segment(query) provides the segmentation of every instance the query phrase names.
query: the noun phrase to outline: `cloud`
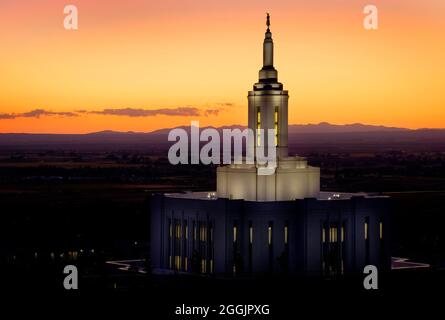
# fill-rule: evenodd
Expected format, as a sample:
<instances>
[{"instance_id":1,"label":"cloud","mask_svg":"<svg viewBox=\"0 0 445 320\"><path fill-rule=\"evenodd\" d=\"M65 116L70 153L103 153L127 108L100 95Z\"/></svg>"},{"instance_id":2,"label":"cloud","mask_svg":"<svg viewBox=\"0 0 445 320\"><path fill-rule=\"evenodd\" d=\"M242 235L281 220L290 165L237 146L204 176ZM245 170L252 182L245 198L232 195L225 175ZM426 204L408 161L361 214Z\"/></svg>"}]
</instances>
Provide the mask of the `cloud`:
<instances>
[{"instance_id":1,"label":"cloud","mask_svg":"<svg viewBox=\"0 0 445 320\"><path fill-rule=\"evenodd\" d=\"M69 117L73 117L78 116L76 113L72 112L57 112L49 111L42 109L36 109L29 112L27 112L19 114L20 117L31 117L38 118L42 116L56 116Z\"/></svg>"},{"instance_id":2,"label":"cloud","mask_svg":"<svg viewBox=\"0 0 445 320\"><path fill-rule=\"evenodd\" d=\"M216 116L221 112L226 111L226 108L234 104L229 103L216 103L217 107L203 110L195 107L160 108L156 109L128 108L116 108L118 109L106 108L101 110L89 111L85 109L80 109L69 112L58 112L42 109L36 109L22 113L0 113L0 119L31 118L38 118L46 116L71 117L76 117L82 115L92 114L101 115L123 116L132 117L149 117L161 115L168 116L206 116L204 117L212 116Z\"/></svg>"},{"instance_id":3,"label":"cloud","mask_svg":"<svg viewBox=\"0 0 445 320\"><path fill-rule=\"evenodd\" d=\"M207 117L211 115L215 115L216 117L221 111L225 111L224 110L223 108L218 108L220 109L207 109L204 111L204 115Z\"/></svg>"},{"instance_id":4,"label":"cloud","mask_svg":"<svg viewBox=\"0 0 445 320\"><path fill-rule=\"evenodd\" d=\"M169 108L151 109L124 108L118 109L104 109L101 111L90 111L89 113L95 114L106 115L124 116L133 117L147 117L159 115L174 116L199 116L200 112L198 108L192 107L180 107L176 108L167 109Z\"/></svg>"},{"instance_id":5,"label":"cloud","mask_svg":"<svg viewBox=\"0 0 445 320\"><path fill-rule=\"evenodd\" d=\"M220 106L231 107L235 105L236 104L229 102L221 102L219 103L216 104Z\"/></svg>"},{"instance_id":6,"label":"cloud","mask_svg":"<svg viewBox=\"0 0 445 320\"><path fill-rule=\"evenodd\" d=\"M13 114L9 114L3 113L1 114L0 115L0 119L14 119L16 116Z\"/></svg>"},{"instance_id":7,"label":"cloud","mask_svg":"<svg viewBox=\"0 0 445 320\"><path fill-rule=\"evenodd\" d=\"M39 118L42 116L51 116L70 117L74 117L78 116L76 113L72 112L55 112L42 109L35 109L33 110L28 112L20 113L6 113L0 114L0 119L13 119L21 117L30 118Z\"/></svg>"}]
</instances>

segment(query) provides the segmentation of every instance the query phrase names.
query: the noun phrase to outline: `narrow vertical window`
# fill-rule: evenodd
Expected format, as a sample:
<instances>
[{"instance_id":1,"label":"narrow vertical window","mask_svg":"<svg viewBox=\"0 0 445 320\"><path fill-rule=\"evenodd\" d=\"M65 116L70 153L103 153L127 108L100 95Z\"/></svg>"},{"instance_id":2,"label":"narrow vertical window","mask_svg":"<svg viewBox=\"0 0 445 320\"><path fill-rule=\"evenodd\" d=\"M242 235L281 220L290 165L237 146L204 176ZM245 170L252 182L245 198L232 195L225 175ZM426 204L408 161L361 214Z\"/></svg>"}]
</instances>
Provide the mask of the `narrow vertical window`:
<instances>
[{"instance_id":1,"label":"narrow vertical window","mask_svg":"<svg viewBox=\"0 0 445 320\"><path fill-rule=\"evenodd\" d=\"M326 231L327 233L326 227L327 226L323 225L322 232L322 243L325 243L326 241Z\"/></svg>"},{"instance_id":2,"label":"narrow vertical window","mask_svg":"<svg viewBox=\"0 0 445 320\"><path fill-rule=\"evenodd\" d=\"M233 229L233 242L236 243L237 241L237 226L238 225L234 224Z\"/></svg>"},{"instance_id":3,"label":"narrow vertical window","mask_svg":"<svg viewBox=\"0 0 445 320\"><path fill-rule=\"evenodd\" d=\"M168 227L169 231L168 244L168 259L169 269L172 269L172 232L173 234L172 227L172 223L171 219L168 219Z\"/></svg>"},{"instance_id":4,"label":"narrow vertical window","mask_svg":"<svg viewBox=\"0 0 445 320\"><path fill-rule=\"evenodd\" d=\"M261 144L261 131L260 133L261 125L261 114L260 107L257 107L257 146L260 146Z\"/></svg>"},{"instance_id":5,"label":"narrow vertical window","mask_svg":"<svg viewBox=\"0 0 445 320\"><path fill-rule=\"evenodd\" d=\"M365 218L364 229L365 249L365 263L368 264L369 264L370 256L370 250L369 231L369 217L367 217Z\"/></svg>"},{"instance_id":6,"label":"narrow vertical window","mask_svg":"<svg viewBox=\"0 0 445 320\"><path fill-rule=\"evenodd\" d=\"M283 270L286 274L289 270L289 222L287 221L285 221L284 230L284 243L285 249L282 256L281 255L282 261L281 259L282 265Z\"/></svg>"},{"instance_id":7,"label":"narrow vertical window","mask_svg":"<svg viewBox=\"0 0 445 320\"><path fill-rule=\"evenodd\" d=\"M329 236L328 231L329 233L329 228L328 224L326 221L322 222L321 237L322 242L321 251L322 271L323 275L325 275L329 274L329 269L328 265L329 257L329 246L328 242L329 240Z\"/></svg>"},{"instance_id":8,"label":"narrow vertical window","mask_svg":"<svg viewBox=\"0 0 445 320\"><path fill-rule=\"evenodd\" d=\"M181 240L182 232L181 228L182 228L180 220L175 219L174 224L175 233L174 240L174 252L175 260L174 258L175 264L175 269L179 271L181 268L181 256L182 258L181 251L182 251L181 244Z\"/></svg>"},{"instance_id":9,"label":"narrow vertical window","mask_svg":"<svg viewBox=\"0 0 445 320\"><path fill-rule=\"evenodd\" d=\"M188 256L188 223L185 219L185 221L183 221L183 226L184 230L183 235L183 249L184 263L183 268L184 266L184 271L188 271L188 266L187 262Z\"/></svg>"},{"instance_id":10,"label":"narrow vertical window","mask_svg":"<svg viewBox=\"0 0 445 320\"><path fill-rule=\"evenodd\" d=\"M214 241L213 243L214 235L213 237L214 231L214 224L215 223L211 222L209 224L209 238L208 255L210 260L209 261L209 272L212 273L213 273L214 268L213 263L214 265Z\"/></svg>"},{"instance_id":11,"label":"narrow vertical window","mask_svg":"<svg viewBox=\"0 0 445 320\"><path fill-rule=\"evenodd\" d=\"M383 239L383 223L384 222L380 221L379 226L379 238L382 239Z\"/></svg>"},{"instance_id":12,"label":"narrow vertical window","mask_svg":"<svg viewBox=\"0 0 445 320\"><path fill-rule=\"evenodd\" d=\"M368 231L369 225L368 220L367 218L364 224L364 239L367 240L368 240Z\"/></svg>"},{"instance_id":13,"label":"narrow vertical window","mask_svg":"<svg viewBox=\"0 0 445 320\"><path fill-rule=\"evenodd\" d=\"M207 237L206 236L207 229L204 223L201 223L200 226L200 233L199 237L201 242L205 242Z\"/></svg>"},{"instance_id":14,"label":"narrow vertical window","mask_svg":"<svg viewBox=\"0 0 445 320\"><path fill-rule=\"evenodd\" d=\"M171 219L169 219L169 237L172 238L172 226Z\"/></svg>"},{"instance_id":15,"label":"narrow vertical window","mask_svg":"<svg viewBox=\"0 0 445 320\"><path fill-rule=\"evenodd\" d=\"M241 271L241 267L240 264L241 262L240 257L241 259L240 254L238 250L238 221L237 220L233 221L233 273L236 274L236 273Z\"/></svg>"},{"instance_id":16,"label":"narrow vertical window","mask_svg":"<svg viewBox=\"0 0 445 320\"><path fill-rule=\"evenodd\" d=\"M248 255L249 267L249 271L251 274L253 267L253 261L252 257L253 253L253 226L252 221L249 221L249 238Z\"/></svg>"},{"instance_id":17,"label":"narrow vertical window","mask_svg":"<svg viewBox=\"0 0 445 320\"><path fill-rule=\"evenodd\" d=\"M284 242L286 246L288 243L288 227L289 226L285 225L284 230Z\"/></svg>"},{"instance_id":18,"label":"narrow vertical window","mask_svg":"<svg viewBox=\"0 0 445 320\"><path fill-rule=\"evenodd\" d=\"M379 253L380 259L379 257L380 263L381 266L386 265L387 260L386 253L384 236L383 231L384 233L383 227L384 229L384 224L383 217L381 217L379 223Z\"/></svg>"},{"instance_id":19,"label":"narrow vertical window","mask_svg":"<svg viewBox=\"0 0 445 320\"><path fill-rule=\"evenodd\" d=\"M342 225L341 226L341 248L340 246L341 254L341 274L344 274L345 272L346 251L346 241L345 243L346 237L346 221L343 221Z\"/></svg>"},{"instance_id":20,"label":"narrow vertical window","mask_svg":"<svg viewBox=\"0 0 445 320\"><path fill-rule=\"evenodd\" d=\"M269 271L272 272L273 272L273 260L274 262L273 255L273 247L272 243L273 239L273 223L271 220L268 225L268 238L269 256Z\"/></svg>"},{"instance_id":21,"label":"narrow vertical window","mask_svg":"<svg viewBox=\"0 0 445 320\"><path fill-rule=\"evenodd\" d=\"M197 253L196 248L197 248L196 245L196 224L195 220L192 221L191 232L191 236L192 240L191 243L191 251L190 251L192 259L191 262L193 261L193 258L196 253ZM196 269L193 265L193 263L191 263L190 266ZM194 270L192 271L196 271L198 270Z\"/></svg>"},{"instance_id":22,"label":"narrow vertical window","mask_svg":"<svg viewBox=\"0 0 445 320\"><path fill-rule=\"evenodd\" d=\"M278 138L279 134L278 129L278 107L275 108L274 117L274 125L275 141L275 146L278 146Z\"/></svg>"}]
</instances>

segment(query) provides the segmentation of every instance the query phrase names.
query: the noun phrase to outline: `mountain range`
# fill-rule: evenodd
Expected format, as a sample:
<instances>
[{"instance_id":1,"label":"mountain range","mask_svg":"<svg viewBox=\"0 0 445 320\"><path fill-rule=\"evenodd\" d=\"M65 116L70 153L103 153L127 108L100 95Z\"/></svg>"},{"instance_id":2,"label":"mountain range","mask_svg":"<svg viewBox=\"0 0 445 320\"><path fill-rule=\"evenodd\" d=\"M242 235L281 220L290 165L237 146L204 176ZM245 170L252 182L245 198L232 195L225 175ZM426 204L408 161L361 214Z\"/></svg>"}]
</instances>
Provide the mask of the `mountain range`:
<instances>
[{"instance_id":1,"label":"mountain range","mask_svg":"<svg viewBox=\"0 0 445 320\"><path fill-rule=\"evenodd\" d=\"M368 146L401 149L409 147L424 148L432 148L436 150L445 150L445 129L412 129L371 125L367 125L358 123L342 125L337 125L324 122L317 124L299 124L289 125L289 147L295 146L300 147L307 146L322 147L326 148L332 145ZM65 148L71 149L84 148L115 149L138 148L145 148L149 146L162 149L171 144L167 138L171 127L150 132L121 132L108 130L83 134L43 134L21 133L0 133L0 148L34 149ZM219 131L225 129L246 128L240 125L233 125L215 128ZM189 131L191 127L183 126L182 128ZM202 127L201 130L210 127Z\"/></svg>"}]
</instances>

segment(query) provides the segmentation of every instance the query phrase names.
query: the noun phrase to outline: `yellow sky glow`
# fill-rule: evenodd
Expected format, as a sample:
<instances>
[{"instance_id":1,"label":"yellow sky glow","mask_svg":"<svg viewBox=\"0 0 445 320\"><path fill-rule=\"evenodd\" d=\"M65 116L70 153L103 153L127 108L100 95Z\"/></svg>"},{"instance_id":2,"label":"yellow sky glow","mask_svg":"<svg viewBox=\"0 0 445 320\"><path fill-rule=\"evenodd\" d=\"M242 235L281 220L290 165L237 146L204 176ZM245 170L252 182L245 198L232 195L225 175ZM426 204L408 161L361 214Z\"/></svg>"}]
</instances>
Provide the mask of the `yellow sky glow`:
<instances>
[{"instance_id":1,"label":"yellow sky glow","mask_svg":"<svg viewBox=\"0 0 445 320\"><path fill-rule=\"evenodd\" d=\"M275 64L281 81L289 92L289 123L317 123L323 121L340 124L357 122L410 128L445 127L445 6L441 0L411 0L375 1L379 11L379 31L367 31L362 27L364 2L335 0L326 5L320 0L313 1L310 5L301 1L246 1L231 0L219 3L200 0L169 0L158 3L140 0L122 1L76 1L79 11L79 31L63 30L63 0L31 0L27 3L5 0L0 5L0 114L18 114L40 109L56 112L93 111L122 108L153 109L191 107L202 110L201 116L169 116L129 117L83 113L75 117L51 115L38 117L17 117L13 119L0 119L0 132L34 132L79 133L109 129L123 131L144 131L189 124L191 120L200 120L201 124L215 126L247 123L247 92L256 80L260 68L266 10L271 13L271 29L275 43ZM206 109L219 109L219 114L204 116Z\"/></svg>"}]
</instances>

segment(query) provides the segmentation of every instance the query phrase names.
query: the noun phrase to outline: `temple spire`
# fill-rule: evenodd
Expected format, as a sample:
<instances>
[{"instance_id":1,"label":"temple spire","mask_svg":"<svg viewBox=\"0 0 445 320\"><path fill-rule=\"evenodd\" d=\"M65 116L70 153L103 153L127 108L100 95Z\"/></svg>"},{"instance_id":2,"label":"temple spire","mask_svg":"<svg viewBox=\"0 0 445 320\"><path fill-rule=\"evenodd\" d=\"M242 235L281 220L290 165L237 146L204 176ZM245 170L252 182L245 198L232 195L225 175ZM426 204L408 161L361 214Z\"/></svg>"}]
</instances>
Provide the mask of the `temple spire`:
<instances>
[{"instance_id":1,"label":"temple spire","mask_svg":"<svg viewBox=\"0 0 445 320\"><path fill-rule=\"evenodd\" d=\"M267 15L267 21L266 19L267 30L265 34L265 37L263 45L263 67L272 67L273 65L273 44L272 35L270 31L270 16L268 12Z\"/></svg>"},{"instance_id":2,"label":"temple spire","mask_svg":"<svg viewBox=\"0 0 445 320\"><path fill-rule=\"evenodd\" d=\"M278 76L277 71L274 67L273 59L274 51L274 45L272 37L272 34L270 30L270 17L269 13L266 13L266 23L267 29L265 33L265 37L263 43L263 64L262 68L259 72L259 81L262 83L278 83L277 80ZM263 88L261 85L257 88Z\"/></svg>"}]
</instances>

